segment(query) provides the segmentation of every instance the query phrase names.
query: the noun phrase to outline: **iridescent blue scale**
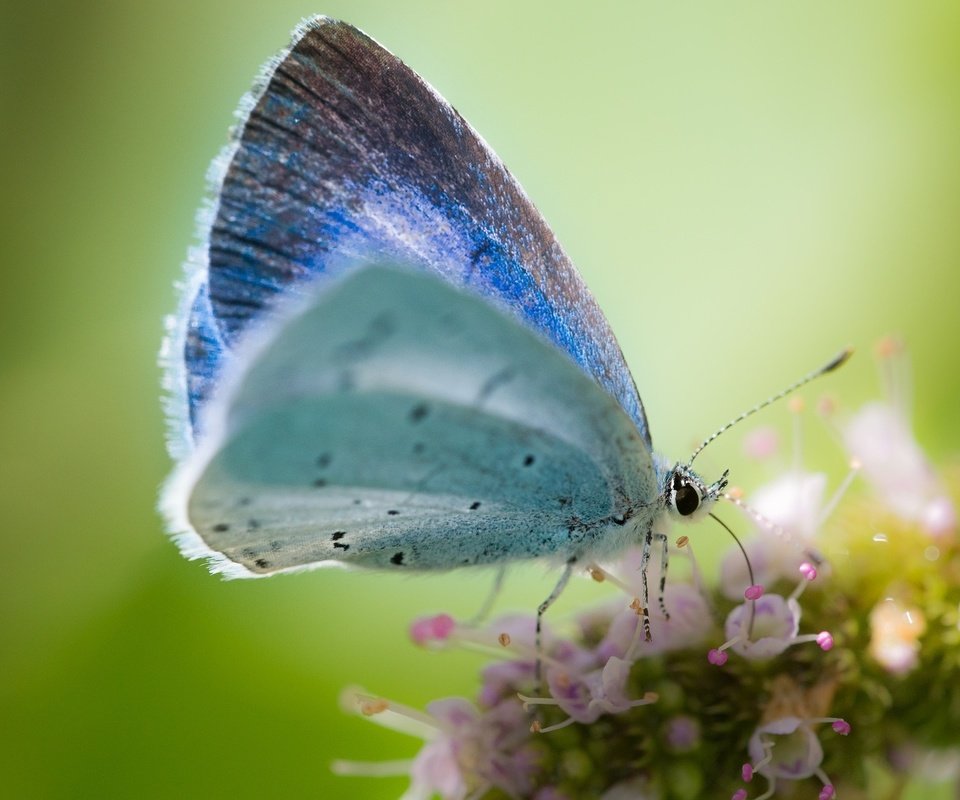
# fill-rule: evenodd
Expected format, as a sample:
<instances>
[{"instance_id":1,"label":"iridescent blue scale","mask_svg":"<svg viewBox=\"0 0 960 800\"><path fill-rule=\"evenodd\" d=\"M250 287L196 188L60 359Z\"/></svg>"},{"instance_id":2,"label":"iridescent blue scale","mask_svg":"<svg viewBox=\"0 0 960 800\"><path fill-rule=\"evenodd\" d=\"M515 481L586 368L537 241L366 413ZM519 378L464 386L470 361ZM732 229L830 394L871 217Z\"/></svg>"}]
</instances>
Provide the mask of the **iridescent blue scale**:
<instances>
[{"instance_id":1,"label":"iridescent blue scale","mask_svg":"<svg viewBox=\"0 0 960 800\"><path fill-rule=\"evenodd\" d=\"M190 417L194 424L238 338L279 296L370 261L402 262L432 271L511 310L562 349L619 401L649 444L644 410L618 345L598 307L541 216L494 153L452 107L408 67L360 31L344 23L318 18L299 27L291 47L272 62L244 105L245 116L226 155L208 240L206 274L190 313L190 338L216 335L219 346L192 346L188 355Z\"/></svg>"}]
</instances>

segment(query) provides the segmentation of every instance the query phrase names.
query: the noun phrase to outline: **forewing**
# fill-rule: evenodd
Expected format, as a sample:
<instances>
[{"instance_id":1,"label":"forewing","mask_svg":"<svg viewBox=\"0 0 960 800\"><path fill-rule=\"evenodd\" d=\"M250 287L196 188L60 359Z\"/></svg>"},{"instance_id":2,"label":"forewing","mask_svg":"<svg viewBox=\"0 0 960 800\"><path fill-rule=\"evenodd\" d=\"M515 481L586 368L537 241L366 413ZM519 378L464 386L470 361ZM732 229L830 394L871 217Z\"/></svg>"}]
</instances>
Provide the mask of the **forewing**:
<instances>
[{"instance_id":1,"label":"forewing","mask_svg":"<svg viewBox=\"0 0 960 800\"><path fill-rule=\"evenodd\" d=\"M635 427L617 403L561 351L484 300L419 271L367 266L319 289L304 308L278 318L256 344L240 348L247 366L209 406L208 441L188 458L168 492L168 511L190 529L183 541L190 555L225 555L223 565L236 574L263 574L335 560L369 566L439 569L541 556L567 557L596 549L605 533L650 508L656 496L650 453Z\"/></svg>"},{"instance_id":2,"label":"forewing","mask_svg":"<svg viewBox=\"0 0 960 800\"><path fill-rule=\"evenodd\" d=\"M193 424L242 332L273 305L277 297L366 261L400 261L418 266L502 304L565 352L619 402L650 446L643 408L616 340L603 315L546 224L506 168L460 115L415 73L370 38L347 24L318 17L299 27L289 48L268 66L260 84L241 108L244 117L227 154L208 237L206 300L199 295L182 321L182 340L202 357L187 352L187 395ZM209 329L202 305L208 301L216 331ZM193 346L215 340L216 348Z\"/></svg>"}]
</instances>

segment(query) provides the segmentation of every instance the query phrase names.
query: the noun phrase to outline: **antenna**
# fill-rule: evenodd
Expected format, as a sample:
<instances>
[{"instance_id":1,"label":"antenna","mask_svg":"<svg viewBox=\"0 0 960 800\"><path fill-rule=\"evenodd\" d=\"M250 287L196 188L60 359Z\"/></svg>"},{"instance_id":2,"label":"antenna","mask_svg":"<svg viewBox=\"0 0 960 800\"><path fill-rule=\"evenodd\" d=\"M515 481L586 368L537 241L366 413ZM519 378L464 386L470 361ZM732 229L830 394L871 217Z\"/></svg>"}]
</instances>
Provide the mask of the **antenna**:
<instances>
[{"instance_id":1,"label":"antenna","mask_svg":"<svg viewBox=\"0 0 960 800\"><path fill-rule=\"evenodd\" d=\"M702 442L693 453L688 462L690 466L695 459L706 447L723 433L738 423L767 406L781 399L811 381L838 368L848 360L853 352L853 347L847 347L824 365L810 373L781 391L741 414L723 426Z\"/></svg>"}]
</instances>

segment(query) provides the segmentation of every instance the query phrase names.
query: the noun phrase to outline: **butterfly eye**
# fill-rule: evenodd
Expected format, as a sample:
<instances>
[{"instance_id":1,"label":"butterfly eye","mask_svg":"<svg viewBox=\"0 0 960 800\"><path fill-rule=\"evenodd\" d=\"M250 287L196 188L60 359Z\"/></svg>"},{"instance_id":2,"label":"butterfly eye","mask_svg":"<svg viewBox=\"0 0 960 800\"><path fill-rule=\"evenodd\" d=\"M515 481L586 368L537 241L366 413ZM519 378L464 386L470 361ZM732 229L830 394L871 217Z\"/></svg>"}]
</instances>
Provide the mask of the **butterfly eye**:
<instances>
[{"instance_id":1,"label":"butterfly eye","mask_svg":"<svg viewBox=\"0 0 960 800\"><path fill-rule=\"evenodd\" d=\"M695 487L687 483L683 483L679 487L675 487L673 501L677 512L682 516L688 516L696 512L700 505L701 499L700 494Z\"/></svg>"}]
</instances>

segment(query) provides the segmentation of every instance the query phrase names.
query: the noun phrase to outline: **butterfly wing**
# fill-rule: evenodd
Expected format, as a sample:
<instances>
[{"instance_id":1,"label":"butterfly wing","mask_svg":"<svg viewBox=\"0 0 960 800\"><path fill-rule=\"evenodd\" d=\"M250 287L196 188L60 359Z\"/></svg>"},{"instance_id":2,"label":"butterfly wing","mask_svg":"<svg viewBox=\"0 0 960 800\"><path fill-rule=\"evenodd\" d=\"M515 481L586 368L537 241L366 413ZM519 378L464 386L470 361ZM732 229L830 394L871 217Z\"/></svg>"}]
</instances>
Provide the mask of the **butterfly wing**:
<instances>
[{"instance_id":1,"label":"butterfly wing","mask_svg":"<svg viewBox=\"0 0 960 800\"><path fill-rule=\"evenodd\" d=\"M229 574L259 575L335 561L367 566L430 570L542 556L567 557L619 548L639 523L651 517L657 492L650 453L634 424L616 402L560 350L486 301L421 271L367 266L318 288L303 309L276 315L272 329L239 349L244 365L208 407L205 442L183 464L166 497L167 511L185 535L181 542L187 554L213 556Z\"/></svg>"},{"instance_id":2,"label":"butterfly wing","mask_svg":"<svg viewBox=\"0 0 960 800\"><path fill-rule=\"evenodd\" d=\"M603 315L539 213L493 152L449 104L408 67L360 31L344 23L319 17L300 26L290 47L267 66L259 85L241 107L242 120L232 145L220 160L219 191L208 222L207 248L198 257L201 279L189 290L173 345L185 355L185 374L171 378L189 409L188 439L197 440L196 422L242 332L271 308L277 298L368 261L411 263L498 302L563 350L619 402L649 446L650 440L642 405L617 343Z\"/></svg>"}]
</instances>

